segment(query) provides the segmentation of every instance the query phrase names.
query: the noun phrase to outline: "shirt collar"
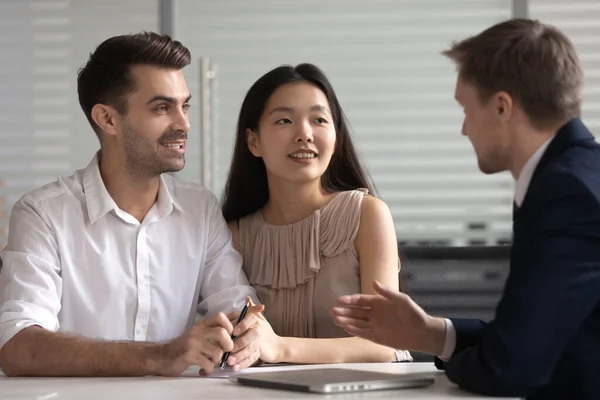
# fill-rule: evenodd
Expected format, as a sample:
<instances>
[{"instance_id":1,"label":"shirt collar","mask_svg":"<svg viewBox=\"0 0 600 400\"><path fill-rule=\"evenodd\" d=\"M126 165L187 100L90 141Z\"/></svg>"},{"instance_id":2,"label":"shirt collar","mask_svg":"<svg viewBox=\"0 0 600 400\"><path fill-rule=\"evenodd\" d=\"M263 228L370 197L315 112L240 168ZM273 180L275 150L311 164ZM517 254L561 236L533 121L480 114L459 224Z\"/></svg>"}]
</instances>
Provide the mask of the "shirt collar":
<instances>
[{"instance_id":1,"label":"shirt collar","mask_svg":"<svg viewBox=\"0 0 600 400\"><path fill-rule=\"evenodd\" d=\"M173 178L170 176L165 176L165 174L162 174L159 179L159 188L157 201L156 205L161 217L169 215L174 209L176 209L181 213L185 215L184 209L174 195L173 190Z\"/></svg>"},{"instance_id":2,"label":"shirt collar","mask_svg":"<svg viewBox=\"0 0 600 400\"><path fill-rule=\"evenodd\" d=\"M536 151L529 159L526 163L521 171L517 180L515 194L514 199L517 206L521 207L533 175L536 168L547 148L551 142L554 137L553 136L541 145Z\"/></svg>"},{"instance_id":3,"label":"shirt collar","mask_svg":"<svg viewBox=\"0 0 600 400\"><path fill-rule=\"evenodd\" d=\"M120 211L117 205L108 192L101 177L99 166L99 153L96 153L91 161L85 169L83 175L83 186L85 195L85 199L90 223L93 224L112 210ZM169 176L169 182L161 175L159 179L159 189L157 199L155 206L159 213L158 219L164 217L170 214L175 208L183 214L185 213L179 202L175 200L169 187L171 178Z\"/></svg>"}]
</instances>

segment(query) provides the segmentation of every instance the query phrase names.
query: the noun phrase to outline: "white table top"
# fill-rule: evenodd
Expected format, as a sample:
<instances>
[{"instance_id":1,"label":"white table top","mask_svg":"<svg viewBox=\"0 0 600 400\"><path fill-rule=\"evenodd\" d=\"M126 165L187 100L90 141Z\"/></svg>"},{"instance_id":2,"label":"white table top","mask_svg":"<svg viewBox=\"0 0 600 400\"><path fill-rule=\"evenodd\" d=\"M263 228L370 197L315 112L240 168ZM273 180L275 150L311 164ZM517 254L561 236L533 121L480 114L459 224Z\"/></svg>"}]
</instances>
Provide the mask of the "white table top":
<instances>
[{"instance_id":1,"label":"white table top","mask_svg":"<svg viewBox=\"0 0 600 400\"><path fill-rule=\"evenodd\" d=\"M435 384L425 388L374 391L370 392L324 395L248 387L233 383L224 378L198 377L198 368L190 368L179 378L150 377L128 378L7 378L0 375L0 399L19 400L23 399L50 400L55 398L59 400L106 399L113 400L124 399L133 400L138 398L147 400L162 399L176 400L193 399L311 399L322 398L340 400L370 398L395 398L404 400L415 399L436 399L459 398L481 399L485 398L459 390L455 385L451 384L442 372L437 371L432 363L387 363L383 364L350 364L285 366L290 369L327 368L344 368L395 373L424 372L437 372ZM264 370L265 366L245 370L251 372Z\"/></svg>"}]
</instances>

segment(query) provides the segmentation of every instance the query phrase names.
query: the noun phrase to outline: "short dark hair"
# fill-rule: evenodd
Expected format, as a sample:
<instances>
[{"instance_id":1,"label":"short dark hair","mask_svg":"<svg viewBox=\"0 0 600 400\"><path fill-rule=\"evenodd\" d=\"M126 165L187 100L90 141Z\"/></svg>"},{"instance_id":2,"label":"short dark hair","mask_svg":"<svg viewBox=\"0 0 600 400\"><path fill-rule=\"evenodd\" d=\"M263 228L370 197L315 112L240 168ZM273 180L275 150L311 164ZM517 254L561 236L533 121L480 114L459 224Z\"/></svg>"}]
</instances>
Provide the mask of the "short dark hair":
<instances>
[{"instance_id":1,"label":"short dark hair","mask_svg":"<svg viewBox=\"0 0 600 400\"><path fill-rule=\"evenodd\" d=\"M540 129L554 128L581 114L581 90L583 82L583 72L573 44L561 31L554 27L535 20L523 19L511 19L492 26L477 35L455 43L443 53L457 64L460 77L477 88L482 102L489 100L490 96L499 91L504 91L511 95L524 111L534 126Z\"/></svg>"},{"instance_id":2,"label":"short dark hair","mask_svg":"<svg viewBox=\"0 0 600 400\"><path fill-rule=\"evenodd\" d=\"M248 148L246 130L258 131L259 121L268 100L275 90L286 84L296 82L307 82L316 86L326 95L330 105L333 122L336 132L336 146L329 165L321 179L324 189L330 192L365 188L375 195L372 183L363 169L351 139L348 125L341 106L331 85L324 73L314 65L305 63L295 66L284 65L270 71L255 82L249 90L242 104L238 119L236 140L229 175L224 190L222 211L227 222L234 221L261 209L267 202L269 198L266 169L262 158L254 156Z\"/></svg>"},{"instance_id":3,"label":"short dark hair","mask_svg":"<svg viewBox=\"0 0 600 400\"><path fill-rule=\"evenodd\" d=\"M113 106L123 115L127 112L126 96L135 90L135 83L130 73L130 67L136 65L148 65L176 69L181 69L190 63L191 59L190 51L178 41L175 41L168 36L152 32L142 32L140 33L116 36L108 39L101 43L90 56L85 66L79 70L77 82L79 102L84 113L95 132L99 135L99 130L91 115L92 108L97 104L105 104Z\"/></svg>"}]
</instances>

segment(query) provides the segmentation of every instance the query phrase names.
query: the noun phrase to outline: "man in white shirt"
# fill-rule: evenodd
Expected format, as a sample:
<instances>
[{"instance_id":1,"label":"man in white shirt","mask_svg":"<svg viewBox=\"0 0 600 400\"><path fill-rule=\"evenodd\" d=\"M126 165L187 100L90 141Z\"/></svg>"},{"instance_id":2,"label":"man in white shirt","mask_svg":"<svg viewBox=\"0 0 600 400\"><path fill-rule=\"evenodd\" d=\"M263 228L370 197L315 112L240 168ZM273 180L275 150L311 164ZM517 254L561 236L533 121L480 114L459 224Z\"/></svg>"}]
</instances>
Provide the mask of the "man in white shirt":
<instances>
[{"instance_id":1,"label":"man in white shirt","mask_svg":"<svg viewBox=\"0 0 600 400\"><path fill-rule=\"evenodd\" d=\"M514 212L510 272L493 320L488 323L473 319L444 319L428 315L408 296L375 283L377 295L356 295L343 297L332 311L338 324L350 333L395 348L405 348L436 355L435 365L446 372L447 377L464 389L491 396L526 397L531 400L600 399L600 370L596 366L600 353L600 147L580 118L583 72L573 44L561 31L538 21L515 19L498 23L477 35L456 43L443 53L459 66L455 96L465 114L462 130L474 147L480 170L489 174L509 170L517 182Z\"/></svg>"},{"instance_id":2,"label":"man in white shirt","mask_svg":"<svg viewBox=\"0 0 600 400\"><path fill-rule=\"evenodd\" d=\"M257 299L241 268L241 256L232 248L230 235L215 197L198 185L180 181L166 173L184 168L190 95L181 69L190 63L190 52L180 43L154 33L112 37L98 47L78 75L78 92L81 107L100 140L101 149L86 168L27 194L15 204L10 219L8 244L0 255L4 265L0 273L0 367L8 375L178 375L191 365L199 365L204 373L210 373L226 351L231 351L228 364L238 369L251 365L259 356L256 312L263 306L255 306L242 323L234 328L231 321L236 315L223 313L240 311L248 297ZM197 311L205 317L195 323ZM231 334L238 336L234 344Z\"/></svg>"}]
</instances>

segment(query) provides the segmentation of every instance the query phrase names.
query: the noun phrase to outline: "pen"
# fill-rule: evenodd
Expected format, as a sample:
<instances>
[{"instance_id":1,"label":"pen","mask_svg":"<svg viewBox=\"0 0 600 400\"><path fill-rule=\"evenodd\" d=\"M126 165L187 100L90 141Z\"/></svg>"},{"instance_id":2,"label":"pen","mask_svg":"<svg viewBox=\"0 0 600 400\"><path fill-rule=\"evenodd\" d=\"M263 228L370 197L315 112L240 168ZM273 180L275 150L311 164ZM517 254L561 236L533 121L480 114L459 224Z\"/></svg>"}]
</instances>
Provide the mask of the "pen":
<instances>
[{"instance_id":1,"label":"pen","mask_svg":"<svg viewBox=\"0 0 600 400\"><path fill-rule=\"evenodd\" d=\"M249 307L249 303L247 301L241 312L236 323L236 327L245 317ZM225 352L223 355L219 365L220 368L224 368L226 365L227 360L230 354L230 352ZM235 340L236 336L232 334L231 337L232 340Z\"/></svg>"}]
</instances>

